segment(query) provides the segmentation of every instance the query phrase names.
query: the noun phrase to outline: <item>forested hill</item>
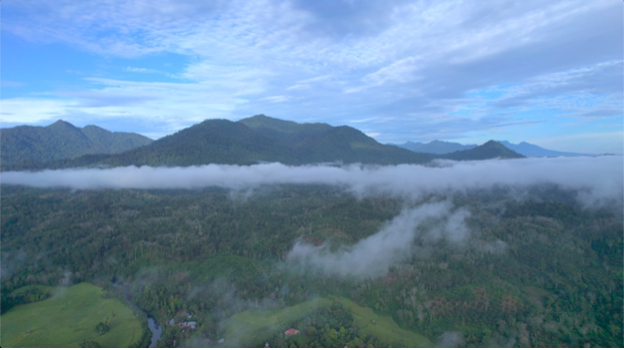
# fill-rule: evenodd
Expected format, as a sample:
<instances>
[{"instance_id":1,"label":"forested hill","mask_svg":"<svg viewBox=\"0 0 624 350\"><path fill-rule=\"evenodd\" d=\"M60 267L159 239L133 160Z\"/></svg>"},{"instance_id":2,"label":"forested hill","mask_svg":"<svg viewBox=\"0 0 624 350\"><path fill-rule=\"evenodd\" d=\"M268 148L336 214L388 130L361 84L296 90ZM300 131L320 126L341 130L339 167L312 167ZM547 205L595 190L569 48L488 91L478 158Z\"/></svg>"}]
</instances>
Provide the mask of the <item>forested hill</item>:
<instances>
[{"instance_id":1,"label":"forested hill","mask_svg":"<svg viewBox=\"0 0 624 350\"><path fill-rule=\"evenodd\" d=\"M45 162L63 159L74 158L88 154L109 154L120 153L131 149L149 144L152 140L139 134L120 132L111 132L96 126L90 125L83 128L79 128L65 121L60 120L46 127L21 126L1 129L1 148L3 165L19 163L27 164Z\"/></svg>"},{"instance_id":2,"label":"forested hill","mask_svg":"<svg viewBox=\"0 0 624 350\"><path fill-rule=\"evenodd\" d=\"M179 131L172 135L160 139L148 146L136 149L104 159L100 163L116 166L141 165L160 166L187 166L213 163L226 164L250 164L273 161L289 164L295 161L293 153L278 142L254 131L242 124L224 120L211 119L183 130Z\"/></svg>"},{"instance_id":3,"label":"forested hill","mask_svg":"<svg viewBox=\"0 0 624 350\"><path fill-rule=\"evenodd\" d=\"M524 156L507 148L499 142L491 140L480 146L467 150L454 152L437 156L439 158L454 160L481 160L497 158L507 159L516 158L525 158Z\"/></svg>"},{"instance_id":4,"label":"forested hill","mask_svg":"<svg viewBox=\"0 0 624 350\"><path fill-rule=\"evenodd\" d=\"M111 133L95 126L77 128L68 123L60 121L46 128L19 127L12 129L14 133L3 133L3 159L2 170L29 170L100 166L190 166L214 163L247 165L265 162L279 162L284 164L295 165L329 162L357 163L387 165L394 164L424 164L436 158L459 160L480 160L496 158L522 158L523 156L495 141L467 150L440 155L415 152L395 146L382 144L358 130L347 126L334 127L323 123L303 124L258 115L235 122L224 120L210 119L140 147L136 146L141 139L124 138L120 133ZM13 130L39 130L48 128L56 130L55 135L29 139ZM30 152L41 156L28 158L20 157L14 154ZM15 159L30 159L16 164ZM117 154L124 147L133 148ZM36 142L17 141L35 139ZM44 157L44 151L48 151L48 155ZM5 152L5 146L10 149Z\"/></svg>"},{"instance_id":5,"label":"forested hill","mask_svg":"<svg viewBox=\"0 0 624 350\"><path fill-rule=\"evenodd\" d=\"M428 154L411 152L398 147L381 144L372 138L367 136L357 129L346 126L333 127L324 123L303 124L271 118L263 115L257 115L250 118L244 119L238 122L248 126L257 132L273 139L292 150L296 156L299 164L340 161L347 163L370 163L386 165L390 164L413 163L417 164L429 162L433 157Z\"/></svg>"},{"instance_id":6,"label":"forested hill","mask_svg":"<svg viewBox=\"0 0 624 350\"><path fill-rule=\"evenodd\" d=\"M29 164L25 166L3 166L3 170L42 169L51 169L92 166L127 166L131 165L170 166L187 166L213 163L246 165L262 162L280 162L284 164L297 165L313 163L341 161L345 163L392 164L410 163L417 164L425 163L433 159L432 155L412 152L398 147L381 144L357 130L348 126L332 127L326 124L302 124L261 116L256 116L236 122L225 120L208 120L158 140L148 145L114 155L88 155L74 159L59 160L40 164Z\"/></svg>"}]
</instances>

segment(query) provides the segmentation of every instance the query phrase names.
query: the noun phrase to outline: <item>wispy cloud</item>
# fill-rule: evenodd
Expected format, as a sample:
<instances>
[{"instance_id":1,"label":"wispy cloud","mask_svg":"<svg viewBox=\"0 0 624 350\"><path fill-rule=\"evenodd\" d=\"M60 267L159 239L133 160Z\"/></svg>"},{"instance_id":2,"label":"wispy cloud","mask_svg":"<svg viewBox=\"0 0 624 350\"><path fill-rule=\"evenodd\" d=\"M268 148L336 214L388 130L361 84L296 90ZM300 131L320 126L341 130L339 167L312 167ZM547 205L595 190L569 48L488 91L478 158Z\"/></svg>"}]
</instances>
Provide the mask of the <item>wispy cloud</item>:
<instances>
[{"instance_id":1,"label":"wispy cloud","mask_svg":"<svg viewBox=\"0 0 624 350\"><path fill-rule=\"evenodd\" d=\"M278 96L273 96L262 98L262 100L264 100L272 102L281 102L288 101L290 98L288 96L280 95Z\"/></svg>"},{"instance_id":2,"label":"wispy cloud","mask_svg":"<svg viewBox=\"0 0 624 350\"><path fill-rule=\"evenodd\" d=\"M66 114L76 105L76 101L44 98L12 98L12 99L2 99L2 122L15 123L24 123L35 124L46 120L50 120Z\"/></svg>"},{"instance_id":3,"label":"wispy cloud","mask_svg":"<svg viewBox=\"0 0 624 350\"><path fill-rule=\"evenodd\" d=\"M417 236L431 243L445 238L452 243L463 243L468 237L469 231L464 223L464 219L471 214L465 209L454 210L450 202L437 202L424 204L412 209L406 209L388 223L378 232L357 242L352 246L343 248L337 251L331 251L327 245L318 247L301 241L296 243L288 255L289 264L295 268L307 269L324 274L343 277L350 276L362 278L375 277L385 274L391 265L399 263L407 259L413 254L412 243ZM420 227L426 220L431 227L431 220L439 221L435 227L427 229Z\"/></svg>"},{"instance_id":4,"label":"wispy cloud","mask_svg":"<svg viewBox=\"0 0 624 350\"><path fill-rule=\"evenodd\" d=\"M131 58L137 62L124 63L127 72L153 74L163 72L188 81L170 89L151 81L115 79L121 87L114 87L100 81L97 85L82 85L82 91L100 96L101 100L120 104L119 93L151 98L125 105L124 114L149 119L153 115L174 125L187 126L197 121L200 109L205 119L214 117L236 119L259 113L302 121L316 115L317 121L343 124L384 114L395 119L381 134L389 138L405 137L407 130L438 123L435 133L418 132L424 137L461 137L476 131L517 130L512 126L531 121L522 112L534 110L548 111L549 118L564 117L590 119L608 115L605 111L618 109L611 96L621 97L622 75L622 23L616 3L606 0L588 2L577 0L502 2L495 4L471 4L453 1L427 2L397 0L383 2L338 0L330 2L284 1L213 1L206 3L167 0L156 6L147 1L83 2L61 0L52 4L44 1L11 2L4 5L2 31L35 42L58 42L109 58ZM141 68L141 59L157 59L159 53L174 53L188 58L186 63L169 72L162 68ZM72 109L76 114L109 116L118 115L75 94ZM46 94L53 100L66 96L67 89L60 87ZM570 107L569 103L580 96L587 100L586 104ZM501 94L495 99L478 95L499 89ZM46 114L65 113L65 109L51 108ZM491 122L506 112L504 122ZM469 118L455 115L460 110L470 114ZM190 93L185 101L176 91ZM33 117L23 117L23 122L30 122ZM100 79L103 74L87 75Z\"/></svg>"}]
</instances>

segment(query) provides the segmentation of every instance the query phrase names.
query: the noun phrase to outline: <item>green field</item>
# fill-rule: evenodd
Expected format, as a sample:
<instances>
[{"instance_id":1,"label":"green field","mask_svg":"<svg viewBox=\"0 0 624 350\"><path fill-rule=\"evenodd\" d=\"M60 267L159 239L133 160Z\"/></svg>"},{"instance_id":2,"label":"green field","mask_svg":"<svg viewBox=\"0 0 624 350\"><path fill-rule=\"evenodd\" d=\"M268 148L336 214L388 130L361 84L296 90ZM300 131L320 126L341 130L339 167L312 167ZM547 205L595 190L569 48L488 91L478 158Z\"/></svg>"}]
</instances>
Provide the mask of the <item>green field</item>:
<instances>
[{"instance_id":1,"label":"green field","mask_svg":"<svg viewBox=\"0 0 624 350\"><path fill-rule=\"evenodd\" d=\"M301 303L294 306L275 310L265 310L261 311L249 310L235 314L226 321L226 346L242 346L251 344L255 341L270 337L277 332L282 332L290 327L292 323L305 317L315 308L331 305L332 300L325 298L318 298L313 300ZM369 334L388 344L409 347L430 347L434 344L423 336L401 328L396 323L390 316L380 316L374 313L372 309L361 307L350 300L338 297L331 297L331 299L338 301L351 311L359 334Z\"/></svg>"},{"instance_id":2,"label":"green field","mask_svg":"<svg viewBox=\"0 0 624 350\"><path fill-rule=\"evenodd\" d=\"M275 310L249 310L235 314L228 319L225 323L226 327L226 346L242 346L252 344L255 340L267 338L277 332L282 332L289 328L291 324L305 317L313 310L318 307L328 306L332 303L328 299L322 298L318 298L313 300L297 304L293 306Z\"/></svg>"},{"instance_id":3,"label":"green field","mask_svg":"<svg viewBox=\"0 0 624 350\"><path fill-rule=\"evenodd\" d=\"M357 325L359 334L367 334L375 336L380 340L393 346L414 347L431 347L434 345L430 340L423 336L407 330L400 328L398 324L389 316L381 316L374 313L372 309L361 307L349 299L338 297L332 297L333 299L342 303L346 307L350 309L355 323Z\"/></svg>"},{"instance_id":4,"label":"green field","mask_svg":"<svg viewBox=\"0 0 624 350\"><path fill-rule=\"evenodd\" d=\"M82 283L74 286L55 289L51 298L41 301L14 307L1 317L1 330L2 338L0 343L2 347L79 347L81 342L86 339L95 341L103 347L129 347L141 339L143 331L140 317L135 316L134 312L119 300L112 298L101 298L102 292L101 288L87 283ZM95 329L97 324L108 319L110 331L102 336Z\"/></svg>"}]
</instances>

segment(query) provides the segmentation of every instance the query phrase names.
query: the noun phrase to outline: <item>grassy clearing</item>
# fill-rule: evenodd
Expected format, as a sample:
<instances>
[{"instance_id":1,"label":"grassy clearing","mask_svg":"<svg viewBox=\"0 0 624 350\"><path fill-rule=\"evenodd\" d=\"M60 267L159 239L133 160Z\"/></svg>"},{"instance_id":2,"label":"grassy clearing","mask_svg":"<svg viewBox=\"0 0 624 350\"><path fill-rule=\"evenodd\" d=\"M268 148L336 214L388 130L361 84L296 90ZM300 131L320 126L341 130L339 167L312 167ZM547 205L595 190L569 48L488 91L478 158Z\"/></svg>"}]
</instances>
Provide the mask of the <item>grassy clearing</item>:
<instances>
[{"instance_id":1,"label":"grassy clearing","mask_svg":"<svg viewBox=\"0 0 624 350\"><path fill-rule=\"evenodd\" d=\"M2 332L1 347L79 347L81 342L85 339L95 341L103 347L128 347L140 340L142 336L143 330L139 316L135 316L134 311L118 300L113 298L103 299L101 288L87 283L83 283L69 287L58 288L53 291L53 296L45 300L15 307L2 316ZM95 330L97 324L107 319L110 329L108 333L101 335Z\"/></svg>"},{"instance_id":2,"label":"grassy clearing","mask_svg":"<svg viewBox=\"0 0 624 350\"><path fill-rule=\"evenodd\" d=\"M267 338L278 332L282 332L291 327L291 324L307 316L314 308L332 305L331 301L324 298L319 298L298 304L293 306L275 310L249 310L232 315L225 323L226 327L226 346L242 346L251 344L258 339L257 337Z\"/></svg>"},{"instance_id":3,"label":"grassy clearing","mask_svg":"<svg viewBox=\"0 0 624 350\"><path fill-rule=\"evenodd\" d=\"M357 324L359 334L368 334L376 337L383 342L388 343L394 346L411 347L432 347L433 343L425 337L410 331L400 328L398 324L389 316L381 316L374 313L372 309L359 306L349 299L338 297L331 298L338 301L351 310L356 326Z\"/></svg>"},{"instance_id":4,"label":"grassy clearing","mask_svg":"<svg viewBox=\"0 0 624 350\"><path fill-rule=\"evenodd\" d=\"M251 344L256 340L269 337L278 332L282 332L289 328L291 324L307 316L314 308L331 305L332 299L340 302L351 311L359 334L367 334L372 335L384 342L395 346L412 347L430 347L434 344L423 336L401 328L390 316L380 316L374 313L372 309L361 307L348 299L337 297L331 297L331 299L320 298L278 310L267 310L261 311L249 310L235 314L226 321L226 346L243 346Z\"/></svg>"}]
</instances>

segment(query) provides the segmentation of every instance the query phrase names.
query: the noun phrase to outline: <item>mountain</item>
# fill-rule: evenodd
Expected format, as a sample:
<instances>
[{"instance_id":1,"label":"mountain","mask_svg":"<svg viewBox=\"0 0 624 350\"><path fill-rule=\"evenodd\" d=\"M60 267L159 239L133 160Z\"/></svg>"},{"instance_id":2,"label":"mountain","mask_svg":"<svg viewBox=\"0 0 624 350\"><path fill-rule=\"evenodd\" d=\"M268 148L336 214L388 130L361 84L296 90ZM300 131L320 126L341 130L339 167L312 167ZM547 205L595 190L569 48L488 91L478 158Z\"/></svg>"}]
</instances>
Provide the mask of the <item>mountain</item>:
<instances>
[{"instance_id":1,"label":"mountain","mask_svg":"<svg viewBox=\"0 0 624 350\"><path fill-rule=\"evenodd\" d=\"M381 144L358 130L347 126L333 127L327 124L318 123L310 124L306 123L302 124L272 118L262 115L258 115L239 121L254 130L281 143L291 149L300 164L340 161L347 163L364 163L385 165L389 164L412 163L426 163L433 158L429 155L407 151L395 146Z\"/></svg>"},{"instance_id":2,"label":"mountain","mask_svg":"<svg viewBox=\"0 0 624 350\"><path fill-rule=\"evenodd\" d=\"M73 158L88 154L110 154L119 153L151 143L151 139L135 133L111 132L96 126L90 125L83 128L79 128L65 121L60 120L46 127L20 126L0 129L1 135L2 164L14 164L19 163L28 164L53 161L54 160Z\"/></svg>"},{"instance_id":3,"label":"mountain","mask_svg":"<svg viewBox=\"0 0 624 350\"><path fill-rule=\"evenodd\" d=\"M399 147L407 149L416 152L428 153L433 154L442 154L466 150L477 147L476 144L463 145L459 143L449 142L434 140L427 144L418 142L414 143L409 141L403 144L396 145Z\"/></svg>"},{"instance_id":4,"label":"mountain","mask_svg":"<svg viewBox=\"0 0 624 350\"><path fill-rule=\"evenodd\" d=\"M246 165L261 162L281 162L285 164L291 164L296 162L296 158L291 150L283 146L276 140L256 132L245 125L227 120L211 119L195 125L155 141L151 144L100 160L98 163L114 166L142 165L157 166L187 166L213 163Z\"/></svg>"},{"instance_id":5,"label":"mountain","mask_svg":"<svg viewBox=\"0 0 624 350\"><path fill-rule=\"evenodd\" d=\"M390 164L413 163L418 164L425 163L433 159L432 155L412 152L398 147L381 144L356 129L347 126L333 127L326 124L300 124L259 115L236 122L225 120L208 120L155 141L148 145L112 155L87 155L73 159L56 160L48 163L30 164L23 166L3 166L3 170L71 168L70 167L147 165L152 166L188 166L214 163L247 165L264 162L280 162L284 164L297 165L326 162L360 163L385 165Z\"/></svg>"},{"instance_id":6,"label":"mountain","mask_svg":"<svg viewBox=\"0 0 624 350\"><path fill-rule=\"evenodd\" d=\"M514 151L507 148L497 141L491 140L482 145L468 150L454 152L438 156L437 158L456 160L481 160L497 158L507 159L516 158L525 158L523 155L519 154Z\"/></svg>"},{"instance_id":7,"label":"mountain","mask_svg":"<svg viewBox=\"0 0 624 350\"><path fill-rule=\"evenodd\" d=\"M287 121L269 117L262 115L257 115L252 117L240 120L239 123L243 124L255 131L265 136L279 141L280 142L289 146L293 146L302 140L313 135L331 130L333 127L327 124L321 123L305 123L301 124L291 121Z\"/></svg>"},{"instance_id":8,"label":"mountain","mask_svg":"<svg viewBox=\"0 0 624 350\"><path fill-rule=\"evenodd\" d=\"M469 150L478 146L476 145L470 144L465 145L458 143L434 140L426 144L424 143L407 141L406 143L397 145L396 146L417 152L436 154L444 154L459 151ZM513 144L507 141L497 141L507 148L526 157L548 157L571 156L592 156L591 154L587 154L567 152L562 152L545 149L536 145L530 144L526 142L522 142L518 144Z\"/></svg>"},{"instance_id":9,"label":"mountain","mask_svg":"<svg viewBox=\"0 0 624 350\"><path fill-rule=\"evenodd\" d=\"M556 157L565 156L569 157L580 156L591 156L590 154L586 154L566 152L562 152L545 149L536 145L530 144L526 142L522 142L519 144L513 144L507 141L498 141L506 147L514 151L527 157Z\"/></svg>"}]
</instances>

